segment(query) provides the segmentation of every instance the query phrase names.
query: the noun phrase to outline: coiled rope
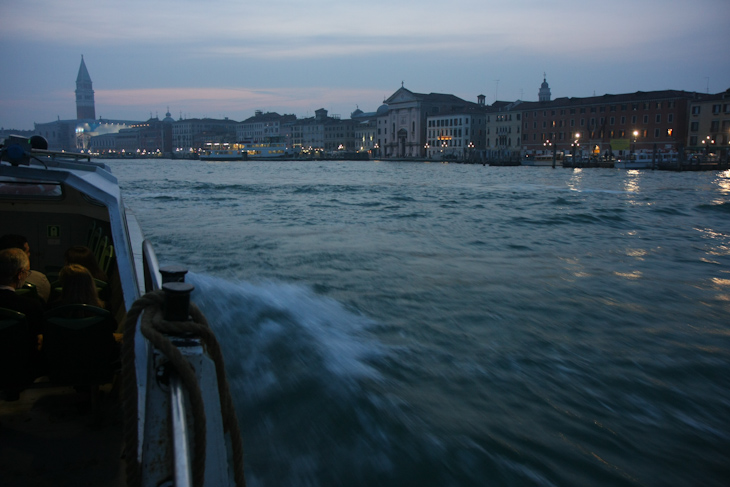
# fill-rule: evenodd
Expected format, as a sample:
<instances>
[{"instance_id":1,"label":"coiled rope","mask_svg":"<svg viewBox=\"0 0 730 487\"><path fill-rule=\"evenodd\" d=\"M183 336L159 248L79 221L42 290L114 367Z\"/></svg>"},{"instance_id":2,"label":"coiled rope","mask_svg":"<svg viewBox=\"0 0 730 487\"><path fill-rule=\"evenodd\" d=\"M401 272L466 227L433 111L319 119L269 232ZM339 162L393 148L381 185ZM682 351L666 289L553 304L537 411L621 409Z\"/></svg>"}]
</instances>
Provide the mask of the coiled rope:
<instances>
[{"instance_id":1,"label":"coiled rope","mask_svg":"<svg viewBox=\"0 0 730 487\"><path fill-rule=\"evenodd\" d=\"M191 470L194 487L202 487L204 483L206 442L206 422L201 390L192 367L166 335L190 334L200 339L205 349L215 365L224 431L229 433L232 448L234 481L238 487L245 487L243 468L243 447L237 418L231 397L220 347L205 317L195 304L191 303L189 311L192 321L180 322L164 321L162 309L165 297L163 291L159 290L148 293L135 301L128 313L124 328L122 348L122 369L121 374L123 399L125 452L127 483L131 486L141 486L142 472L137 456L138 432L137 391L135 361L134 340L137 323L142 315L140 331L145 338L167 358L179 377L188 394L193 420L194 441Z\"/></svg>"}]
</instances>

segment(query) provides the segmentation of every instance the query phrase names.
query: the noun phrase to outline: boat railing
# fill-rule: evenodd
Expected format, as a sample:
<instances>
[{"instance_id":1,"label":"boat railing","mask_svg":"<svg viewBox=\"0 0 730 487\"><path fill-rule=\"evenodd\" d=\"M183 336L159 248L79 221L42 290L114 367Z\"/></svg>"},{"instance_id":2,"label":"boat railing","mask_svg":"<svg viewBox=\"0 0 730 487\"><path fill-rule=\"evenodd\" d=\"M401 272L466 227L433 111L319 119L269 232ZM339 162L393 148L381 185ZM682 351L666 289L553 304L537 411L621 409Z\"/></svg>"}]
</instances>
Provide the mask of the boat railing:
<instances>
[{"instance_id":1,"label":"boat railing","mask_svg":"<svg viewBox=\"0 0 730 487\"><path fill-rule=\"evenodd\" d=\"M221 453L230 447L234 451L242 452L240 436L229 392L221 395L221 383L228 389L219 346L211 342L212 334L202 333L201 326L205 321L199 310L190 303L190 294L195 287L185 282L186 268L179 266L167 266L160 268L150 241L142 242L142 257L146 292L164 290L164 301L160 303L162 320L167 323L160 331L164 337L150 341L145 397L146 408L140 464L147 465L145 485L157 485L165 479L174 478L174 486L209 485L232 485L243 485L241 453L232 457L236 460L231 464L227 455ZM154 321L157 312L152 310L148 317L140 316L133 318L141 322L147 319ZM157 298L150 295L149 300L157 302ZM177 349L173 354L169 347Z\"/></svg>"},{"instance_id":2,"label":"boat railing","mask_svg":"<svg viewBox=\"0 0 730 487\"><path fill-rule=\"evenodd\" d=\"M184 391L180 378L176 374L172 374L170 378L170 403L173 438L174 474L174 485L177 487L188 487L192 485L192 477L189 444L189 437L186 416L185 398Z\"/></svg>"},{"instance_id":3,"label":"boat railing","mask_svg":"<svg viewBox=\"0 0 730 487\"><path fill-rule=\"evenodd\" d=\"M142 244L143 265L145 289L145 292L161 289L162 282L160 281L159 266L157 258L151 243L145 239Z\"/></svg>"},{"instance_id":4,"label":"boat railing","mask_svg":"<svg viewBox=\"0 0 730 487\"><path fill-rule=\"evenodd\" d=\"M185 391L179 376L172 370L169 375L169 399L172 440L174 486L187 487L192 486L192 480L189 430L186 418L188 414L186 406ZM146 291L159 290L161 286L158 260L149 239L143 241L143 262L145 287Z\"/></svg>"}]
</instances>

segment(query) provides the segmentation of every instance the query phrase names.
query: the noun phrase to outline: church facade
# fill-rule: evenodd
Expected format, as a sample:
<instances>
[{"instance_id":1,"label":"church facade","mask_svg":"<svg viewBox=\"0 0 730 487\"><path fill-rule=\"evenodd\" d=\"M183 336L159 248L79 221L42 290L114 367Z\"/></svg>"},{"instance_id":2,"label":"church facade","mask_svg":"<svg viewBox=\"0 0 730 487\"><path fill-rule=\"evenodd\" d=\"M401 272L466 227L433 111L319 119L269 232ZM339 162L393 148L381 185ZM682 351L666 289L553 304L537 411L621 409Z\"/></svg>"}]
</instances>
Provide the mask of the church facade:
<instances>
[{"instance_id":1,"label":"church facade","mask_svg":"<svg viewBox=\"0 0 730 487\"><path fill-rule=\"evenodd\" d=\"M402 86L384 102L388 109L378 109L379 116L377 122L377 144L379 155L385 158L402 158L427 157L428 150L427 143L427 120L429 116L444 115L456 112L462 112L477 105L452 95L435 93L426 94L414 93Z\"/></svg>"}]
</instances>

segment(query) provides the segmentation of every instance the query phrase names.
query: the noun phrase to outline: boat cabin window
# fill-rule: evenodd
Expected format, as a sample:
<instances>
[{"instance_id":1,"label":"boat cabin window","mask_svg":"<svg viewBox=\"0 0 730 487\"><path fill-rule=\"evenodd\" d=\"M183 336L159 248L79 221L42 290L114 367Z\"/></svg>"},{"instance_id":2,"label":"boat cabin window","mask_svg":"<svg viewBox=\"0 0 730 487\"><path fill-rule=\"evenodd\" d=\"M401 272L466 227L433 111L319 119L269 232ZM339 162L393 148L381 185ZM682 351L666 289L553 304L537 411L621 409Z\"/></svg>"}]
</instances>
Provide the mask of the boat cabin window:
<instances>
[{"instance_id":1,"label":"boat cabin window","mask_svg":"<svg viewBox=\"0 0 730 487\"><path fill-rule=\"evenodd\" d=\"M0 182L0 198L10 198L15 199L19 198L38 199L48 199L55 200L63 198L62 184L52 182L42 183L19 180L12 178L3 178Z\"/></svg>"}]
</instances>

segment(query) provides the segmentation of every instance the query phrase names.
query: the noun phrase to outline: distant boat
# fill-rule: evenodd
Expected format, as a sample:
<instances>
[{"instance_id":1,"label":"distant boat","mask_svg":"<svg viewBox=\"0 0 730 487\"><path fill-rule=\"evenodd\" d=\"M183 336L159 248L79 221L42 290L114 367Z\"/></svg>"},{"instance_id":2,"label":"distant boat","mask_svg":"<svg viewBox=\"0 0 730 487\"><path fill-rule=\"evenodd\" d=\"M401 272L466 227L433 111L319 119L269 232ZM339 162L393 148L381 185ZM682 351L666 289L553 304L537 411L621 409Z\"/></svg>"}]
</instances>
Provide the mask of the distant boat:
<instances>
[{"instance_id":1,"label":"distant boat","mask_svg":"<svg viewBox=\"0 0 730 487\"><path fill-rule=\"evenodd\" d=\"M616 168L627 169L649 169L657 167L660 163L675 163L678 161L676 153L667 153L637 152L624 157L620 157L615 161L614 166Z\"/></svg>"},{"instance_id":2,"label":"distant boat","mask_svg":"<svg viewBox=\"0 0 730 487\"><path fill-rule=\"evenodd\" d=\"M246 154L242 150L234 149L209 149L211 150L206 150L200 153L199 159L203 161L240 161L246 159Z\"/></svg>"},{"instance_id":3,"label":"distant boat","mask_svg":"<svg viewBox=\"0 0 730 487\"><path fill-rule=\"evenodd\" d=\"M253 159L283 158L292 155L291 151L288 150L286 142L282 141L272 141L266 140L262 142L244 142L239 145L246 158Z\"/></svg>"},{"instance_id":4,"label":"distant boat","mask_svg":"<svg viewBox=\"0 0 730 487\"><path fill-rule=\"evenodd\" d=\"M527 166L553 166L553 153L549 153L547 154L539 154L535 155L529 154L525 155L520 165ZM563 153L558 151L555 155L555 166L563 166Z\"/></svg>"}]
</instances>

